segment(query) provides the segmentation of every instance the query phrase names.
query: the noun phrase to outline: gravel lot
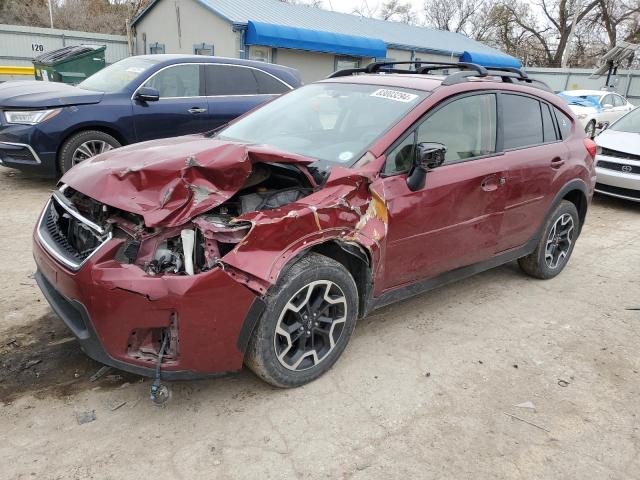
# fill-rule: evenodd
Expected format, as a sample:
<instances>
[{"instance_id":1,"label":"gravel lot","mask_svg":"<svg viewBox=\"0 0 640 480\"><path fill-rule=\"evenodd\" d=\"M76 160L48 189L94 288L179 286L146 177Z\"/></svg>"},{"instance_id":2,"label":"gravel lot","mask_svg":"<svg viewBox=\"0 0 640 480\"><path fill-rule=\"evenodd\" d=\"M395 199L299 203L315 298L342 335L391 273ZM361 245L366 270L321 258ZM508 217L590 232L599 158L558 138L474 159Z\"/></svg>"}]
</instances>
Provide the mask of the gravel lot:
<instances>
[{"instance_id":1,"label":"gravel lot","mask_svg":"<svg viewBox=\"0 0 640 480\"><path fill-rule=\"evenodd\" d=\"M33 179L4 168L0 170L0 341L0 479L257 478L300 478L605 479L640 478L640 336L640 312L626 309L640 305L640 206L597 196L568 268L555 280L541 281L525 277L511 264L384 309L361 321L343 357L325 377L297 390L278 390L265 385L248 372L210 381L174 383L173 400L167 408L154 407L147 398L150 381L112 371L94 383L88 380L101 366L86 358L48 307L32 278L31 229L54 182ZM515 406L530 401L534 409Z\"/></svg>"}]
</instances>

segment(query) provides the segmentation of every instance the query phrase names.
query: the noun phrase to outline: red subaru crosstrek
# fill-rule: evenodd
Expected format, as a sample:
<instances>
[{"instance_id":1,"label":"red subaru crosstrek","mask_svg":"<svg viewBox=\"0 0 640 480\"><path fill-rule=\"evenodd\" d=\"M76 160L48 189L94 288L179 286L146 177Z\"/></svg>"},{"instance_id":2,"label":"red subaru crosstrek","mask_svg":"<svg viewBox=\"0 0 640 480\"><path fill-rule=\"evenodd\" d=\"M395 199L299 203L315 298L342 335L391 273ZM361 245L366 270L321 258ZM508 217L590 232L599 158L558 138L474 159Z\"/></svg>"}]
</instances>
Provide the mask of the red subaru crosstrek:
<instances>
[{"instance_id":1,"label":"red subaru crosstrek","mask_svg":"<svg viewBox=\"0 0 640 480\"><path fill-rule=\"evenodd\" d=\"M553 278L566 266L580 232L593 191L595 144L585 136L566 103L518 70L485 68L474 64L422 64L409 71L392 64L377 63L361 69L336 72L331 78L294 90L213 133L146 142L101 154L70 169L45 207L34 231L34 253L38 268L36 279L48 301L77 337L85 352L96 360L131 372L170 379L199 377L237 370L245 363L266 382L283 387L299 386L316 378L332 366L346 347L357 320L379 307L515 259L525 273L543 279ZM457 71L445 76L431 73L444 67Z\"/></svg>"}]
</instances>

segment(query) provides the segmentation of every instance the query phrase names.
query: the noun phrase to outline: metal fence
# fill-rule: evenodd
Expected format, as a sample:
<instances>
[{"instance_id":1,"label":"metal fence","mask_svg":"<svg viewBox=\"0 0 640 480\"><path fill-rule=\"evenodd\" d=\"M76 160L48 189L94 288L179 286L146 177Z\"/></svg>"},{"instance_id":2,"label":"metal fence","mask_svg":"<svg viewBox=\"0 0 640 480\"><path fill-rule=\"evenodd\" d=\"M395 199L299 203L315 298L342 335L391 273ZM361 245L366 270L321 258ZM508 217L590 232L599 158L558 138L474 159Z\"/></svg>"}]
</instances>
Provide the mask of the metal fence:
<instances>
[{"instance_id":1,"label":"metal fence","mask_svg":"<svg viewBox=\"0 0 640 480\"><path fill-rule=\"evenodd\" d=\"M589 69L572 69L528 67L526 70L527 74L533 78L544 81L555 91L583 89L589 89L600 90L606 85L606 74L597 79L589 78L593 71ZM640 70L619 70L615 82L615 91L623 95L636 105L640 105Z\"/></svg>"},{"instance_id":2,"label":"metal fence","mask_svg":"<svg viewBox=\"0 0 640 480\"><path fill-rule=\"evenodd\" d=\"M129 56L129 48L126 36L100 34L76 31L0 24L0 66L32 66L31 59L45 52L68 46L83 44L93 44L106 45L106 63L110 64Z\"/></svg>"}]
</instances>

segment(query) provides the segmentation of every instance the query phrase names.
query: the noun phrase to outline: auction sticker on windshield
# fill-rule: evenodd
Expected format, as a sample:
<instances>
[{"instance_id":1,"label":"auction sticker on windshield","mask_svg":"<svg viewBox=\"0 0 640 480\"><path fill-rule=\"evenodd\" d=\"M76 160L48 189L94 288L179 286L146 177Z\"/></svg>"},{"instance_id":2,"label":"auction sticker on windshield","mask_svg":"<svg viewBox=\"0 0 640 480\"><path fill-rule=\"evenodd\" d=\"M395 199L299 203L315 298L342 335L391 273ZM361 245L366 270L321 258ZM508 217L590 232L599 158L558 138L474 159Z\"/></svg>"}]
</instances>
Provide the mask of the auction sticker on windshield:
<instances>
[{"instance_id":1,"label":"auction sticker on windshield","mask_svg":"<svg viewBox=\"0 0 640 480\"><path fill-rule=\"evenodd\" d=\"M392 100L407 103L414 101L418 96L414 94L390 89L379 89L370 94L370 96Z\"/></svg>"}]
</instances>

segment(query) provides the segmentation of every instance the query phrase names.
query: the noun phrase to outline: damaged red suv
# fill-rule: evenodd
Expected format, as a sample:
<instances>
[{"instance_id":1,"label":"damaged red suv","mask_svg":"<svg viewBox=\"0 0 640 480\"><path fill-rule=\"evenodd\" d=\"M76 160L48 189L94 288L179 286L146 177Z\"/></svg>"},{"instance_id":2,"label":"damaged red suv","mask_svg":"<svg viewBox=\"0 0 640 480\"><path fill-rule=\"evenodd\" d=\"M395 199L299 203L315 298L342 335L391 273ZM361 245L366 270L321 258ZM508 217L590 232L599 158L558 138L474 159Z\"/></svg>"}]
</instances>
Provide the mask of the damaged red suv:
<instances>
[{"instance_id":1,"label":"damaged red suv","mask_svg":"<svg viewBox=\"0 0 640 480\"><path fill-rule=\"evenodd\" d=\"M143 375L159 373L166 379L202 377L240 369L245 364L268 383L285 388L306 384L330 368L344 351L357 320L377 308L515 259L525 273L547 280L563 270L577 241L593 191L595 144L585 136L565 102L518 70L486 68L473 64L417 64L411 72L393 64L374 63L365 68L338 72L322 81L295 90L242 117L218 132L147 142L114 150L89 159L69 171L47 204L34 231L34 249L38 284L52 307L74 333L87 355L105 364ZM456 71L448 75L433 74L442 67Z\"/></svg>"}]
</instances>

